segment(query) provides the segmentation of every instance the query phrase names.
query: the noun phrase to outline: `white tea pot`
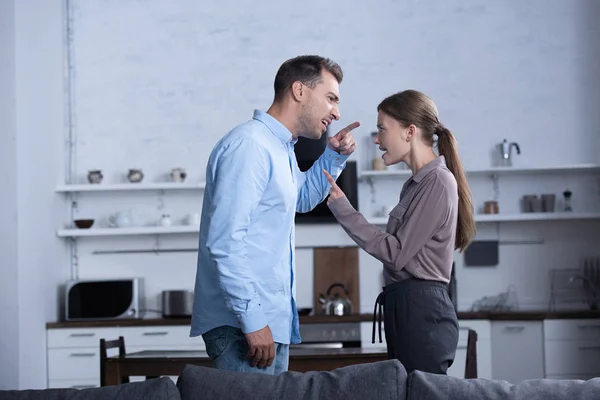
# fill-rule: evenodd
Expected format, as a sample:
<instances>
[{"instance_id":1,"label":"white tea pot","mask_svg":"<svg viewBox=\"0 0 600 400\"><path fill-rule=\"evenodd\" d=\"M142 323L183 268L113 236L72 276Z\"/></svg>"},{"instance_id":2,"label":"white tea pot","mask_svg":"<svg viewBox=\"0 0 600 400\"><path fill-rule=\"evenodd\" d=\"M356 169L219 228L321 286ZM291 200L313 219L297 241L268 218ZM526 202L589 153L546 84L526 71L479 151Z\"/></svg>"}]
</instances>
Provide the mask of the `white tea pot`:
<instances>
[{"instance_id":1,"label":"white tea pot","mask_svg":"<svg viewBox=\"0 0 600 400\"><path fill-rule=\"evenodd\" d=\"M108 226L113 228L122 227L129 227L133 225L133 218L132 214L130 210L120 211L109 216L108 219Z\"/></svg>"}]
</instances>

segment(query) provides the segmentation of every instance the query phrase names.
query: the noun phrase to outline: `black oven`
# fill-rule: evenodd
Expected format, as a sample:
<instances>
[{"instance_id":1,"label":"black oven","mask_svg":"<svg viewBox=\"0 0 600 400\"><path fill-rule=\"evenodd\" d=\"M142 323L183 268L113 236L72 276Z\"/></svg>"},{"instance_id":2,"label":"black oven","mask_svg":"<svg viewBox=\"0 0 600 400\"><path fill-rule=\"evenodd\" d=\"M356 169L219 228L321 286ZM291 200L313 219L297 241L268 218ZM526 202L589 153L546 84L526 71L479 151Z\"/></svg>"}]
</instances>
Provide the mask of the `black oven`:
<instances>
[{"instance_id":1,"label":"black oven","mask_svg":"<svg viewBox=\"0 0 600 400\"><path fill-rule=\"evenodd\" d=\"M345 322L323 323L304 323L300 322L300 334L302 339L302 343L289 346L291 348L361 348L360 322Z\"/></svg>"}]
</instances>

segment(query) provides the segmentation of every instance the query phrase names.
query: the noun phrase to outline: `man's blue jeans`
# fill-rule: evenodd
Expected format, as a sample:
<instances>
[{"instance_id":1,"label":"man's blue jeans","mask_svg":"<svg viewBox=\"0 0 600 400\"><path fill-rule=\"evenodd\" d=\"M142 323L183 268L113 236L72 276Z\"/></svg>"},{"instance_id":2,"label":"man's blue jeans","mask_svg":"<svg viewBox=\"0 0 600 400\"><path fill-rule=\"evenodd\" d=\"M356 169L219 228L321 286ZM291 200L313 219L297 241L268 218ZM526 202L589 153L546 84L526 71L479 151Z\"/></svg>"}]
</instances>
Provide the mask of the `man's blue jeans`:
<instances>
[{"instance_id":1,"label":"man's blue jeans","mask_svg":"<svg viewBox=\"0 0 600 400\"><path fill-rule=\"evenodd\" d=\"M209 357L213 360L214 368L226 370L277 375L287 370L289 361L289 344L275 343L275 358L272 365L264 368L254 367L250 364L251 360L246 357L249 349L245 336L240 329L229 326L222 326L213 329L202 335Z\"/></svg>"}]
</instances>

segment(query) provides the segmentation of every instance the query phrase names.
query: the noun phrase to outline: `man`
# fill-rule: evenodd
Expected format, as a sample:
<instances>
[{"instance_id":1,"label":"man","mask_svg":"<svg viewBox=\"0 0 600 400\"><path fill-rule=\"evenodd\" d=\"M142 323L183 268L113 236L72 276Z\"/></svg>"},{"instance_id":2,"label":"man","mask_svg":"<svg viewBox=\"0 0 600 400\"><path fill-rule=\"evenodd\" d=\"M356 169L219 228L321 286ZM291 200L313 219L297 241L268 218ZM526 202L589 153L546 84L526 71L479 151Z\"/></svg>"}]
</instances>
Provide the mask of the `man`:
<instances>
[{"instance_id":1,"label":"man","mask_svg":"<svg viewBox=\"0 0 600 400\"><path fill-rule=\"evenodd\" d=\"M283 62L276 75L274 84L275 98L267 112L256 110L252 119L236 127L217 143L208 161L199 240L199 248L191 336L203 335L208 355L214 360L215 368L251 372L277 374L288 369L289 343L300 343L298 316L295 303L294 228L295 212L308 212L326 198L331 186L322 172L325 168L336 180L345 166L346 160L356 147L351 131L360 125L356 121L329 139L327 148L310 170L303 172L299 170L293 147L299 136L317 140L326 133L328 125L339 118L339 88L343 75L341 68L331 60L317 56L300 56Z\"/></svg>"}]
</instances>

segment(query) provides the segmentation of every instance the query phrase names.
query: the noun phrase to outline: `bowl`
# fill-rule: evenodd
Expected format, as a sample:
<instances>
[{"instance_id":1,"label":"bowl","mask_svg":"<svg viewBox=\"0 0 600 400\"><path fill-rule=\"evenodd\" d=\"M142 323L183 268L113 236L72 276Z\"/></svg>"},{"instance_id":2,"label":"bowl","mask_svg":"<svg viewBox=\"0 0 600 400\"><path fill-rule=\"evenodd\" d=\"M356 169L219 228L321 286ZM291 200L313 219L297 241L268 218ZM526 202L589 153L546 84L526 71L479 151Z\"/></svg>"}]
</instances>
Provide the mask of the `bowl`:
<instances>
[{"instance_id":1,"label":"bowl","mask_svg":"<svg viewBox=\"0 0 600 400\"><path fill-rule=\"evenodd\" d=\"M74 220L74 222L75 226L81 229L88 229L93 226L94 220L92 219L77 219L79 220Z\"/></svg>"}]
</instances>

